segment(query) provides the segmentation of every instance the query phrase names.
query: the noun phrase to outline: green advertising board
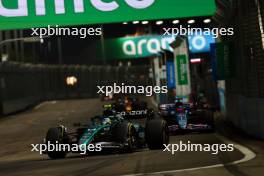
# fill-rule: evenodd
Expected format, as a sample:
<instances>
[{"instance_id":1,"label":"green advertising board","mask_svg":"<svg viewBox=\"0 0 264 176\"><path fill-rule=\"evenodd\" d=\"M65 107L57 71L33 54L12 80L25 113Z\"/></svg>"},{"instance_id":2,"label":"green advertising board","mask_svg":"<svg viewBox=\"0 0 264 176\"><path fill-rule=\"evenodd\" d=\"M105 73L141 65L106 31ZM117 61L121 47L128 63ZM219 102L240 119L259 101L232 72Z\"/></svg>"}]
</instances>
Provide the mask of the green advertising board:
<instances>
[{"instance_id":1,"label":"green advertising board","mask_svg":"<svg viewBox=\"0 0 264 176\"><path fill-rule=\"evenodd\" d=\"M231 55L230 48L230 44L228 43L218 43L220 44L216 45L217 65L217 74L219 78L226 78L231 76L231 70L230 53Z\"/></svg>"},{"instance_id":2,"label":"green advertising board","mask_svg":"<svg viewBox=\"0 0 264 176\"><path fill-rule=\"evenodd\" d=\"M178 84L181 85L188 85L188 71L187 56L185 55L178 55L176 58L177 71L178 79Z\"/></svg>"},{"instance_id":3,"label":"green advertising board","mask_svg":"<svg viewBox=\"0 0 264 176\"><path fill-rule=\"evenodd\" d=\"M214 0L0 0L0 29L14 29L38 27L46 27L49 25L59 25L61 26L70 25L93 24L110 23L139 20L150 20L187 17L202 16L210 16L214 14L216 9L215 2Z\"/></svg>"},{"instance_id":4,"label":"green advertising board","mask_svg":"<svg viewBox=\"0 0 264 176\"><path fill-rule=\"evenodd\" d=\"M223 43L216 43L215 47L216 57L216 72L218 80L223 80L232 76L232 67L233 69L232 64L231 57L232 45L229 43L221 42Z\"/></svg>"},{"instance_id":5,"label":"green advertising board","mask_svg":"<svg viewBox=\"0 0 264 176\"><path fill-rule=\"evenodd\" d=\"M170 47L170 43L174 41L176 39L172 36L152 35L148 35L150 36L127 37L120 38L114 39L106 39L104 43L105 53L106 59L135 59L140 58L149 57L156 54L162 50L160 49L164 49L173 51L174 50ZM97 56L100 58L102 53L100 48L98 48ZM99 42L96 46L100 46Z\"/></svg>"}]
</instances>

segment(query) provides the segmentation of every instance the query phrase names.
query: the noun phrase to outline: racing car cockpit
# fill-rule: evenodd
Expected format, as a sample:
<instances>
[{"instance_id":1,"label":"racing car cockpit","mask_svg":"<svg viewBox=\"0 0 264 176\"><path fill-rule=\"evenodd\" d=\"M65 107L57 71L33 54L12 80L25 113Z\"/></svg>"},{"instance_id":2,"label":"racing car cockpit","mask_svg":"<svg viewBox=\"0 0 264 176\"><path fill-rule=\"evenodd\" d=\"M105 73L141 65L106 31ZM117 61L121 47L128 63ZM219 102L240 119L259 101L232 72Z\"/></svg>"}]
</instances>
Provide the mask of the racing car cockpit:
<instances>
[{"instance_id":1,"label":"racing car cockpit","mask_svg":"<svg viewBox=\"0 0 264 176\"><path fill-rule=\"evenodd\" d=\"M103 108L104 108L103 115L106 116L115 116L117 114L114 108L115 106L111 104L106 104L108 105L104 105Z\"/></svg>"}]
</instances>

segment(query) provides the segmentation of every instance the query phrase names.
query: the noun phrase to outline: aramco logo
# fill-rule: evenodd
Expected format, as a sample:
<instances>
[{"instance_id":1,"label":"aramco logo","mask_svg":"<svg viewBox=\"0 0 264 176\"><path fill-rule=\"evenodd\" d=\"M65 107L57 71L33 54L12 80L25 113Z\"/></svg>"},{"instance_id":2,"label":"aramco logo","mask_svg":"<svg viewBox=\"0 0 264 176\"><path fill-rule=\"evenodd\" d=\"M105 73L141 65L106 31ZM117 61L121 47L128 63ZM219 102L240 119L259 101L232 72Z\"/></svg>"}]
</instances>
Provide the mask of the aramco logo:
<instances>
[{"instance_id":1,"label":"aramco logo","mask_svg":"<svg viewBox=\"0 0 264 176\"><path fill-rule=\"evenodd\" d=\"M85 4L88 4L87 1L90 1L91 5L96 9L103 12L108 12L116 10L120 7L116 0L112 0L111 2L105 2L102 0L72 0L73 2L74 7L73 8L75 13L84 13L85 11ZM14 8L9 8L4 5L4 0L0 0L0 16L11 17L19 17L28 16L29 12L28 11L28 0L17 0L17 8L13 9ZM149 7L154 4L155 0L124 0L129 7L136 9L145 9ZM46 15L46 0L35 0L35 8L36 14L37 16L41 16ZM65 14L66 12L65 4L65 0L54 0L55 8L55 14Z\"/></svg>"},{"instance_id":2,"label":"aramco logo","mask_svg":"<svg viewBox=\"0 0 264 176\"><path fill-rule=\"evenodd\" d=\"M143 55L147 53L156 54L162 50L162 49L166 49L172 51L174 50L170 47L170 43L174 41L175 40L174 37L163 37L165 38L159 37L154 37L152 38L143 38L137 41L132 39L130 40L125 41L122 46L123 51L125 54L126 55Z\"/></svg>"}]
</instances>

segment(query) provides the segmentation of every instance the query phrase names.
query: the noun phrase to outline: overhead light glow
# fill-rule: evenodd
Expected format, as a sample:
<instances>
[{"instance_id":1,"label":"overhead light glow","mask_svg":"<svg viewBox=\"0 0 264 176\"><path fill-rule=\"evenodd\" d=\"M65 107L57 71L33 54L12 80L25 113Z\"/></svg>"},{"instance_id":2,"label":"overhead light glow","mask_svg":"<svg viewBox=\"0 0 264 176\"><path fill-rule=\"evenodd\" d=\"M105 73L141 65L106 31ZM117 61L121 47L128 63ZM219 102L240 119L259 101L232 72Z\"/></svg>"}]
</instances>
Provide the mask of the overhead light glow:
<instances>
[{"instance_id":1,"label":"overhead light glow","mask_svg":"<svg viewBox=\"0 0 264 176\"><path fill-rule=\"evenodd\" d=\"M190 20L189 19L188 24L192 24L195 23L195 20Z\"/></svg>"},{"instance_id":2,"label":"overhead light glow","mask_svg":"<svg viewBox=\"0 0 264 176\"><path fill-rule=\"evenodd\" d=\"M74 76L68 76L66 79L66 83L68 86L72 86L76 85L78 81L76 77Z\"/></svg>"},{"instance_id":3,"label":"overhead light glow","mask_svg":"<svg viewBox=\"0 0 264 176\"><path fill-rule=\"evenodd\" d=\"M133 24L138 24L140 22L138 21L133 21Z\"/></svg>"},{"instance_id":4,"label":"overhead light glow","mask_svg":"<svg viewBox=\"0 0 264 176\"><path fill-rule=\"evenodd\" d=\"M157 20L156 25L162 25L163 23L163 21L158 21Z\"/></svg>"},{"instance_id":5,"label":"overhead light glow","mask_svg":"<svg viewBox=\"0 0 264 176\"><path fill-rule=\"evenodd\" d=\"M142 24L146 25L144 24L149 24L149 21L142 21Z\"/></svg>"},{"instance_id":6,"label":"overhead light glow","mask_svg":"<svg viewBox=\"0 0 264 176\"><path fill-rule=\"evenodd\" d=\"M171 23L176 24L178 24L180 21L179 20L175 20Z\"/></svg>"},{"instance_id":7,"label":"overhead light glow","mask_svg":"<svg viewBox=\"0 0 264 176\"><path fill-rule=\"evenodd\" d=\"M206 19L202 22L206 23L210 23L211 21L211 19Z\"/></svg>"},{"instance_id":8,"label":"overhead light glow","mask_svg":"<svg viewBox=\"0 0 264 176\"><path fill-rule=\"evenodd\" d=\"M127 22L123 22L124 26L125 25L129 24Z\"/></svg>"},{"instance_id":9,"label":"overhead light glow","mask_svg":"<svg viewBox=\"0 0 264 176\"><path fill-rule=\"evenodd\" d=\"M202 59L201 61L201 58L193 58L189 61L194 64L197 63L201 63Z\"/></svg>"}]
</instances>

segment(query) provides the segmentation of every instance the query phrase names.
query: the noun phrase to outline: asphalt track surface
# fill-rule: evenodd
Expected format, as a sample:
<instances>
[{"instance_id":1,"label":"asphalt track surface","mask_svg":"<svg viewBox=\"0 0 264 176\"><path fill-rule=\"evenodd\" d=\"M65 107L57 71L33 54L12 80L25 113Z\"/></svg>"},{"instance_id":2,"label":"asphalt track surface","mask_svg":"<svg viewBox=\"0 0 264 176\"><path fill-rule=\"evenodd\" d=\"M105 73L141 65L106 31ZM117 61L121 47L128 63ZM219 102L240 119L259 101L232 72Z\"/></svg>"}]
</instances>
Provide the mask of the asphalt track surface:
<instances>
[{"instance_id":1,"label":"asphalt track surface","mask_svg":"<svg viewBox=\"0 0 264 176\"><path fill-rule=\"evenodd\" d=\"M0 153L0 175L12 175L27 176L36 175L40 176L45 175L76 175L80 176L84 175L99 176L126 175L167 171L185 169L208 166L219 164L225 164L242 159L244 156L240 151L236 150L232 152L221 152L216 155L206 152L176 152L173 156L171 153L160 150L155 150L151 151L147 149L137 151L133 153L123 154L114 154L86 156L75 154L68 155L66 159L56 160L51 160L45 155L40 155L36 152L31 152L32 148L30 144L35 144L40 143L41 139L45 136L46 132L49 127L53 127L60 123L70 126L75 122L87 122L92 116L101 114L103 103L96 99L80 100L56 101L43 103L31 110L21 113L0 119L0 144L1 148ZM225 142L219 139L215 133L211 133L197 134L194 133L170 137L170 143L178 144L180 140L186 143L188 141L199 144L221 144ZM218 171L215 168L215 172L210 172L214 175L225 175L225 171ZM169 176L174 174L159 174ZM196 175L205 175L201 173ZM184 176L187 173L182 173ZM190 173L186 175L193 175Z\"/></svg>"}]
</instances>

